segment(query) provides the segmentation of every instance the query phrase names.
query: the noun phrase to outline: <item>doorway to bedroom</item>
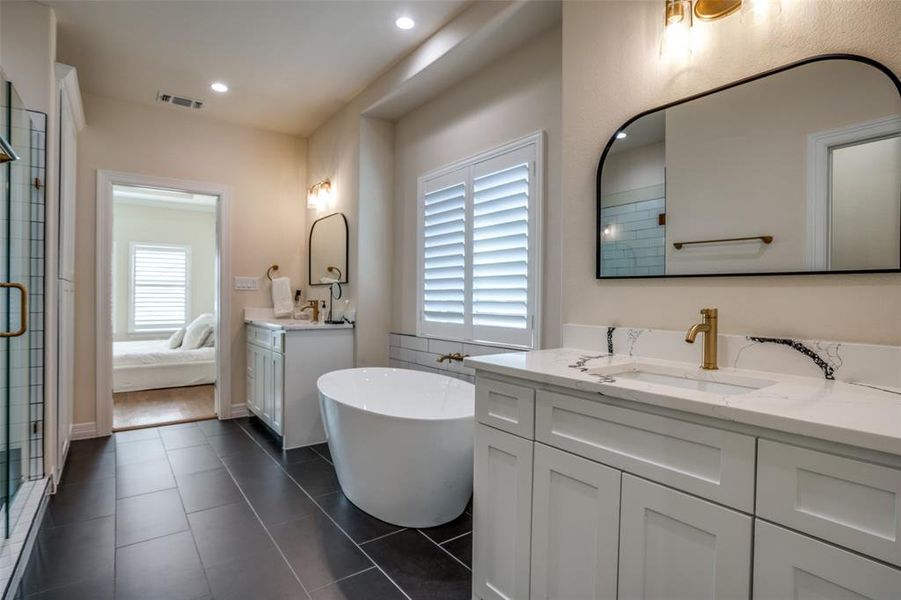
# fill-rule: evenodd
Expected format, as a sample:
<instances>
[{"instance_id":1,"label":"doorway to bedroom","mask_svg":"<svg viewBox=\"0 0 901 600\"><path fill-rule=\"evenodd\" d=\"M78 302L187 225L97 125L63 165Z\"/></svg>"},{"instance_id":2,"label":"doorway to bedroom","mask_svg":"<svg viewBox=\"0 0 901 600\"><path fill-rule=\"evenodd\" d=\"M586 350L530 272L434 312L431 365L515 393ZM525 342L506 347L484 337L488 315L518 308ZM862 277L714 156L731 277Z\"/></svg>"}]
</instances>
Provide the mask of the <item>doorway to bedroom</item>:
<instances>
[{"instance_id":1,"label":"doorway to bedroom","mask_svg":"<svg viewBox=\"0 0 901 600\"><path fill-rule=\"evenodd\" d=\"M217 263L217 212L218 196L179 190L132 185L112 184L111 283L112 430L118 431L215 418L217 362Z\"/></svg>"}]
</instances>

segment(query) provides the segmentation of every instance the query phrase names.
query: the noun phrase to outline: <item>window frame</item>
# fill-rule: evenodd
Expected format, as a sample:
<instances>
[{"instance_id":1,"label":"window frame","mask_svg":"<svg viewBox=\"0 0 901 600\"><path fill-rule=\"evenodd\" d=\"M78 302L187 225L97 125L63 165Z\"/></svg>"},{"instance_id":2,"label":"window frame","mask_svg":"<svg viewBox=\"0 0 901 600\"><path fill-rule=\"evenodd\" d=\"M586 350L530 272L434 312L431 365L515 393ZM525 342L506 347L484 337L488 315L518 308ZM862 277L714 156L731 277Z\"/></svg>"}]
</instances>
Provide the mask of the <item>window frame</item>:
<instances>
[{"instance_id":1,"label":"window frame","mask_svg":"<svg viewBox=\"0 0 901 600\"><path fill-rule=\"evenodd\" d=\"M543 209L545 189L545 132L541 130L423 174L417 178L417 249L416 330L417 336L517 349L536 349L541 347L541 309L543 289L542 277L543 269ZM474 174L480 165L530 147L534 148L534 159L530 165L528 217L528 263L527 312L528 326L524 335L511 328L474 327L472 322L473 236L473 184ZM424 198L430 183L448 184L462 170L465 187L465 248L464 305L465 317L463 325L426 322L424 316ZM489 339L475 335L476 331L493 331ZM530 341L523 343L523 337L528 337Z\"/></svg>"},{"instance_id":2,"label":"window frame","mask_svg":"<svg viewBox=\"0 0 901 600\"><path fill-rule=\"evenodd\" d=\"M192 253L192 247L187 244L177 244L130 241L129 246L128 318L128 334L142 336L158 334L171 333L189 324L191 315L191 295L192 275L191 271ZM182 324L171 328L140 329L135 326L135 293L136 279L135 275L136 261L136 254L139 247L147 247L169 249L175 249L184 251L186 267L185 272L185 319Z\"/></svg>"}]
</instances>

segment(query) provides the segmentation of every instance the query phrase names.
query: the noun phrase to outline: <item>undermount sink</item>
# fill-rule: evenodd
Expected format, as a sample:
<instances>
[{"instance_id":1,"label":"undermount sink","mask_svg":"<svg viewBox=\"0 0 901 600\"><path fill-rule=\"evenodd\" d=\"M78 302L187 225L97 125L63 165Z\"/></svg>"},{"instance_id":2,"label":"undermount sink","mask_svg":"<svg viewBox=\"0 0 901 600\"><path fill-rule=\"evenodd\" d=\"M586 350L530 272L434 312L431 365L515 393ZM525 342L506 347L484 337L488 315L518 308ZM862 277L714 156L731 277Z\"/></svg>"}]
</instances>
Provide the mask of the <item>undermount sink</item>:
<instances>
[{"instance_id":1,"label":"undermount sink","mask_svg":"<svg viewBox=\"0 0 901 600\"><path fill-rule=\"evenodd\" d=\"M737 395L747 393L773 385L774 381L724 373L717 371L708 371L685 369L642 363L629 363L590 370L589 374L602 377L608 377L618 380L634 381L722 395Z\"/></svg>"}]
</instances>

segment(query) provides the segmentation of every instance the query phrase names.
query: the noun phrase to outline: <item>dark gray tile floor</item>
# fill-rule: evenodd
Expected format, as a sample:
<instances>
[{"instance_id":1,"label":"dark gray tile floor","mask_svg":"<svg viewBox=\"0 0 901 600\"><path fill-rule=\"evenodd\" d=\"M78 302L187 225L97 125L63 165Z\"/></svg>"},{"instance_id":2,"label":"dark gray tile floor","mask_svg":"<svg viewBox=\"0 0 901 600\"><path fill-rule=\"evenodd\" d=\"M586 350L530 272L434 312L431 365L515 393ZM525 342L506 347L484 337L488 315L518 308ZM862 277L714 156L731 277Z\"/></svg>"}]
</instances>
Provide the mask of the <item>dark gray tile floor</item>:
<instances>
[{"instance_id":1,"label":"dark gray tile floor","mask_svg":"<svg viewBox=\"0 0 901 600\"><path fill-rule=\"evenodd\" d=\"M470 599L472 518L469 509L452 523L424 530L404 529L373 518L349 502L340 490L326 444L282 452L276 440L257 420L244 418L226 422L210 421L117 433L113 438L73 442L61 487L51 501L18 595L18 599L223 600L312 598L316 600Z\"/></svg>"}]
</instances>

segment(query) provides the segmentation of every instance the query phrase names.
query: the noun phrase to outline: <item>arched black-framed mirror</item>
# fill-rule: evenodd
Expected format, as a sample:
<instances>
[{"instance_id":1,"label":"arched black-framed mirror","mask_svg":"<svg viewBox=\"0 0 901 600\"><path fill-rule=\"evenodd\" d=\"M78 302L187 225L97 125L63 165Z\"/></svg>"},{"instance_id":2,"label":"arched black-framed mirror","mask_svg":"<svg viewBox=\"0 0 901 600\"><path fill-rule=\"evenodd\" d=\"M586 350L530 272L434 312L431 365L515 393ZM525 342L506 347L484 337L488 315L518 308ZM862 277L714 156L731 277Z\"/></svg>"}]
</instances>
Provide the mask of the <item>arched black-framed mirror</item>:
<instances>
[{"instance_id":1,"label":"arched black-framed mirror","mask_svg":"<svg viewBox=\"0 0 901 600\"><path fill-rule=\"evenodd\" d=\"M599 279L837 273L880 273L901 271L901 82L891 70L876 61L856 55L834 54L809 58L641 113L625 122L606 143L597 171L596 275Z\"/></svg>"},{"instance_id":2,"label":"arched black-framed mirror","mask_svg":"<svg viewBox=\"0 0 901 600\"><path fill-rule=\"evenodd\" d=\"M314 286L327 286L336 283L346 284L349 280L348 265L348 226L346 216L339 212L317 219L311 226L308 251L309 285Z\"/></svg>"}]
</instances>

